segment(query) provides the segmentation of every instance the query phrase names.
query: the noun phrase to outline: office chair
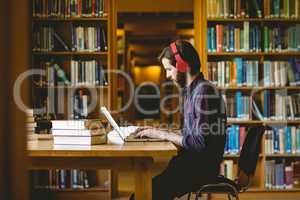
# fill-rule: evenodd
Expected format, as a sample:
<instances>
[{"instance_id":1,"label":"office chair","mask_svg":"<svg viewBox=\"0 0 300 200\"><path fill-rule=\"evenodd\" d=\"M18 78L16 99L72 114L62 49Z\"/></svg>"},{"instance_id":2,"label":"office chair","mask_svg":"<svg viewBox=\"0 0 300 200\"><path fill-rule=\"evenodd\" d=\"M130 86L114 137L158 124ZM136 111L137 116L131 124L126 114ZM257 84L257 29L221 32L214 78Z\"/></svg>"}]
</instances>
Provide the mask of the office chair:
<instances>
[{"instance_id":1,"label":"office chair","mask_svg":"<svg viewBox=\"0 0 300 200\"><path fill-rule=\"evenodd\" d=\"M246 191L249 187L251 178L254 174L260 151L261 143L262 136L265 130L265 126L255 126L250 128L247 135L243 146L240 155L238 163L238 170L237 179L233 181L227 178L222 175L220 175L210 183L202 186L199 190L195 192L196 195L195 200L199 200L204 193L209 195L214 194L227 194L228 199L231 200L231 197L233 197L237 200L239 200L239 193ZM188 200L192 197L190 192L188 195Z\"/></svg>"}]
</instances>

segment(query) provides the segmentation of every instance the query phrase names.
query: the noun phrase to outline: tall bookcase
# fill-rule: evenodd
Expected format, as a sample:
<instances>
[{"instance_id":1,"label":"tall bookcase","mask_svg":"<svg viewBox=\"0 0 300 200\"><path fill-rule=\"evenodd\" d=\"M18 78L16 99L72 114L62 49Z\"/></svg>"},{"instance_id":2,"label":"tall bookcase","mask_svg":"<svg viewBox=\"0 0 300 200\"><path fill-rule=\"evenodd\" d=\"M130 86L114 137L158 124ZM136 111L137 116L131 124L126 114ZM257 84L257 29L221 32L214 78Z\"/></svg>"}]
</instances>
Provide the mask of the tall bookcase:
<instances>
[{"instance_id":1,"label":"tall bookcase","mask_svg":"<svg viewBox=\"0 0 300 200\"><path fill-rule=\"evenodd\" d=\"M105 105L109 110L115 107L113 99L115 99L115 79L112 71L115 69L117 61L116 40L116 26L117 13L115 0L31 0L32 16L32 69L43 69L44 76L34 76L32 80L32 101L34 108L47 107L39 116L42 119L67 119L90 118L101 118L99 107ZM51 169L49 171L38 173L32 175L33 185L32 191L35 198L46 197L50 199L111 199L111 188L110 171L94 171L82 169L75 171L71 169ZM97 94L96 106L82 116L75 114L74 107L74 96L77 94L87 96L85 101L90 102L91 93ZM83 182L88 179L90 186L86 188L78 183L79 180ZM35 181L41 181L41 185L34 185ZM47 69L55 65L59 68L54 67L52 71ZM62 174L66 174L65 179L61 179ZM69 180L73 177L75 177L74 172L77 180ZM54 98L49 98L49 94L53 94ZM57 98L59 93L63 98ZM61 84L56 84L59 80ZM50 111L54 113L49 115ZM43 178L43 173L46 174Z\"/></svg>"},{"instance_id":2,"label":"tall bookcase","mask_svg":"<svg viewBox=\"0 0 300 200\"><path fill-rule=\"evenodd\" d=\"M266 86L264 83L265 73L264 66L267 61L287 61L292 58L300 58L300 53L299 49L293 51L289 50L281 51L265 51L264 34L263 27L276 27L283 30L288 30L288 28L296 24L300 24L300 16L298 15L291 17L280 17L282 13L286 12L286 6L292 8L287 4L297 1L281 1L277 6L277 16L270 6L276 7L275 1L243 1L249 3L258 3L259 13L254 7L255 16L236 16L221 17L216 15L220 8L216 6L225 1L209 0L194 0L194 18L195 46L198 51L201 58L202 71L207 79L211 79L210 62L232 61L237 58L245 60L257 61L258 84L248 85L227 84L222 86L218 85L219 90L225 97L239 93L248 96L250 101L249 105L250 115L248 119L242 120L228 120L228 126L237 125L248 128L254 125L263 125L269 128L280 127L284 128L288 126L295 126L299 128L300 122L298 119L289 119L281 120L276 119L268 120L255 117L253 113L252 101L259 102L262 106L259 108L263 110L265 106L271 106L272 103L268 102L264 95L260 94L266 91L276 94L277 91L284 91L284 95L299 94L300 88L299 84L292 86L288 84L278 86L270 85ZM294 198L300 194L300 188L266 188L267 181L265 177L268 172L266 166L270 160L276 160L276 162L282 162L283 159L288 163L300 160L300 154L290 153L278 153L270 154L266 153L267 148L266 143L267 135L265 132L262 142L257 168L250 188L245 194L244 198L267 198L272 196L272 198ZM224 26L243 27L245 23L250 26L257 26L260 30L260 38L258 41L257 51L250 51L222 50L225 46L220 46L221 50L209 51L209 45L211 33L209 33L211 27L215 27L218 25ZM225 154L225 160L232 160L236 164L239 157L238 152L235 154ZM233 7L232 10L241 9L241 3L237 7ZM254 90L257 95L259 93L258 97L251 95ZM226 1L233 3L242 2L240 1ZM224 45L222 42L219 44ZM272 193L276 193L276 196Z\"/></svg>"}]
</instances>

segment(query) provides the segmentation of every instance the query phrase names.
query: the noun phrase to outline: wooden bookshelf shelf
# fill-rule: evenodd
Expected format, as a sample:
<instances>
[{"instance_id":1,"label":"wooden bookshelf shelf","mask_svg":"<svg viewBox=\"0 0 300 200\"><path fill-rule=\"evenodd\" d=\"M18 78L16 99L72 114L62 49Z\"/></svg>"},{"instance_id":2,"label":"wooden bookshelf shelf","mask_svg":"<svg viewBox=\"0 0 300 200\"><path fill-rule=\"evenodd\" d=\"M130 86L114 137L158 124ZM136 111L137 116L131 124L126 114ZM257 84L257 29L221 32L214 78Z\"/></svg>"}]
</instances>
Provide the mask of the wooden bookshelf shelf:
<instances>
[{"instance_id":1,"label":"wooden bookshelf shelf","mask_svg":"<svg viewBox=\"0 0 300 200\"><path fill-rule=\"evenodd\" d=\"M93 187L89 188L35 188L35 190L43 191L48 192L75 192L73 191L80 192L108 192L109 190L109 188L105 187Z\"/></svg>"},{"instance_id":2,"label":"wooden bookshelf shelf","mask_svg":"<svg viewBox=\"0 0 300 200\"><path fill-rule=\"evenodd\" d=\"M250 56L248 57L254 57L271 56L288 56L286 57L295 56L300 56L300 52L210 52L207 54L209 57L218 56L226 56L235 57L239 56L244 57Z\"/></svg>"},{"instance_id":3,"label":"wooden bookshelf shelf","mask_svg":"<svg viewBox=\"0 0 300 200\"><path fill-rule=\"evenodd\" d=\"M254 124L252 125L257 125L262 124L262 121L256 120L228 120L227 123L230 124L239 124L243 125L241 124L249 125Z\"/></svg>"},{"instance_id":4,"label":"wooden bookshelf shelf","mask_svg":"<svg viewBox=\"0 0 300 200\"><path fill-rule=\"evenodd\" d=\"M300 154L299 153L297 154L266 154L266 157L269 158L300 158Z\"/></svg>"},{"instance_id":5,"label":"wooden bookshelf shelf","mask_svg":"<svg viewBox=\"0 0 300 200\"><path fill-rule=\"evenodd\" d=\"M223 157L228 159L229 157L229 159L238 158L240 157L240 154L224 154L224 156ZM262 158L263 156L263 154L259 154L259 157Z\"/></svg>"},{"instance_id":6,"label":"wooden bookshelf shelf","mask_svg":"<svg viewBox=\"0 0 300 200\"><path fill-rule=\"evenodd\" d=\"M210 22L243 22L247 21L252 22L271 22L269 23L276 22L296 22L296 23L300 22L300 19L294 18L234 18L208 18L207 21Z\"/></svg>"},{"instance_id":7,"label":"wooden bookshelf shelf","mask_svg":"<svg viewBox=\"0 0 300 200\"><path fill-rule=\"evenodd\" d=\"M242 91L263 90L300 90L300 86L294 86L278 87L266 87L262 86L256 87L238 86L230 86L226 87L216 87L220 90L237 90Z\"/></svg>"},{"instance_id":8,"label":"wooden bookshelf shelf","mask_svg":"<svg viewBox=\"0 0 300 200\"><path fill-rule=\"evenodd\" d=\"M82 85L78 86L40 86L42 87L36 86L36 88L41 89L107 89L110 87L108 86L102 86L86 85Z\"/></svg>"},{"instance_id":9,"label":"wooden bookshelf shelf","mask_svg":"<svg viewBox=\"0 0 300 200\"><path fill-rule=\"evenodd\" d=\"M291 189L268 189L258 190L259 193L261 191L266 192L300 192L300 188L295 188Z\"/></svg>"},{"instance_id":10,"label":"wooden bookshelf shelf","mask_svg":"<svg viewBox=\"0 0 300 200\"><path fill-rule=\"evenodd\" d=\"M276 125L285 124L300 124L300 120L262 120L264 121L258 120L228 120L227 123L230 124L234 124L249 125L254 124L252 125L269 124L278 124Z\"/></svg>"},{"instance_id":11,"label":"wooden bookshelf shelf","mask_svg":"<svg viewBox=\"0 0 300 200\"><path fill-rule=\"evenodd\" d=\"M76 52L56 51L43 52L41 51L33 51L34 56L35 55L48 56L46 55L57 56L107 56L108 54L108 52Z\"/></svg>"},{"instance_id":12,"label":"wooden bookshelf shelf","mask_svg":"<svg viewBox=\"0 0 300 200\"><path fill-rule=\"evenodd\" d=\"M52 17L54 18L48 17L33 17L33 21L38 22L52 22L50 21L57 22L65 22L72 21L70 22L77 21L106 21L109 19L106 17L78 17L62 18L56 18Z\"/></svg>"}]
</instances>

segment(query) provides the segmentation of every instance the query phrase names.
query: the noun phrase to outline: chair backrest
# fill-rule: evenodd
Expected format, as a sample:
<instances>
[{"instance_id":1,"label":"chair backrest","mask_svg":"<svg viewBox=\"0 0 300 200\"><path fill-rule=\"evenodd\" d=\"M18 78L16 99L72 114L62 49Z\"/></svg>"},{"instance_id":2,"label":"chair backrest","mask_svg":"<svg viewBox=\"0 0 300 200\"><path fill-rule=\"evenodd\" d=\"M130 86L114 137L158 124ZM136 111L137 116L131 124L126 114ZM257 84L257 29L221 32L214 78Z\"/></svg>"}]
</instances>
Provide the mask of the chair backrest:
<instances>
[{"instance_id":1,"label":"chair backrest","mask_svg":"<svg viewBox=\"0 0 300 200\"><path fill-rule=\"evenodd\" d=\"M265 126L254 126L249 129L243 145L238 163L239 172L238 177L237 183L241 188L245 188L249 186L250 182L250 178L253 174L254 175L257 164L258 159L259 157L259 153L261 149L261 142L263 134L265 130Z\"/></svg>"}]
</instances>

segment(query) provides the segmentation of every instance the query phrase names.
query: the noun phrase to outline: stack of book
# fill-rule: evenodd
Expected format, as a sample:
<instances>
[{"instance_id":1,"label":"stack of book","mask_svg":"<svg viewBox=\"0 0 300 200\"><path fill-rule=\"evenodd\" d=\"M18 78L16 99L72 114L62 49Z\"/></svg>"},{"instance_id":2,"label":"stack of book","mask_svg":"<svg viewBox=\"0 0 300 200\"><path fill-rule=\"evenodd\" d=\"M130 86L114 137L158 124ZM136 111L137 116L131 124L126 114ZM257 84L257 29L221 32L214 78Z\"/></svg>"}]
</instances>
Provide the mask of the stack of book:
<instances>
[{"instance_id":1,"label":"stack of book","mask_svg":"<svg viewBox=\"0 0 300 200\"><path fill-rule=\"evenodd\" d=\"M275 27L263 26L263 46L264 52L283 52L296 51L300 51L300 24L295 24L297 25L292 25L283 30L279 27Z\"/></svg>"},{"instance_id":2,"label":"stack of book","mask_svg":"<svg viewBox=\"0 0 300 200\"><path fill-rule=\"evenodd\" d=\"M35 132L37 124L35 121L34 114L33 116L33 111L32 109L28 109L27 111L26 109L26 127L28 140L36 140L37 138Z\"/></svg>"},{"instance_id":3,"label":"stack of book","mask_svg":"<svg viewBox=\"0 0 300 200\"><path fill-rule=\"evenodd\" d=\"M208 52L262 52L261 46L262 38L261 28L257 25L252 25L248 22L244 22L242 27L235 25L227 25L219 24L209 25L207 32L207 36L208 40L207 44Z\"/></svg>"},{"instance_id":4,"label":"stack of book","mask_svg":"<svg viewBox=\"0 0 300 200\"><path fill-rule=\"evenodd\" d=\"M264 61L263 66L263 80L264 86L284 86L288 85L291 86L295 86L300 85L300 59L289 59L289 61Z\"/></svg>"},{"instance_id":5,"label":"stack of book","mask_svg":"<svg viewBox=\"0 0 300 200\"><path fill-rule=\"evenodd\" d=\"M107 85L107 81L104 72L103 65L100 61L96 60L73 60L72 58L71 63L71 70L70 74L71 84L72 86L87 85L100 85L102 86Z\"/></svg>"},{"instance_id":6,"label":"stack of book","mask_svg":"<svg viewBox=\"0 0 300 200\"><path fill-rule=\"evenodd\" d=\"M52 169L50 170L45 170L35 171L33 174L33 181L35 189L66 189L64 188L81 189L88 188L95 185L94 181L87 175L95 175L90 171L78 169ZM91 180L90 182L89 177Z\"/></svg>"},{"instance_id":7,"label":"stack of book","mask_svg":"<svg viewBox=\"0 0 300 200\"><path fill-rule=\"evenodd\" d=\"M274 160L268 160L267 162L266 160L265 171L265 187L268 189L286 189L299 188L300 186L300 173L299 175L300 169L300 165L299 161L291 162L290 166L283 160L282 162L278 162Z\"/></svg>"},{"instance_id":8,"label":"stack of book","mask_svg":"<svg viewBox=\"0 0 300 200\"><path fill-rule=\"evenodd\" d=\"M207 63L208 73L208 77L211 82L216 85L221 87L230 86L245 86L250 87L255 86L259 86L259 61L257 60L244 60L241 58L234 58L233 61L227 61L209 62Z\"/></svg>"},{"instance_id":9,"label":"stack of book","mask_svg":"<svg viewBox=\"0 0 300 200\"><path fill-rule=\"evenodd\" d=\"M252 102L252 98L248 95L242 93L242 92L239 91L234 94L229 94L225 97L224 95L224 99L226 104L227 116L228 120L242 121L246 121L252 119L252 115L251 110L252 110L251 106Z\"/></svg>"},{"instance_id":10,"label":"stack of book","mask_svg":"<svg viewBox=\"0 0 300 200\"><path fill-rule=\"evenodd\" d=\"M264 105L262 114L265 120L299 120L300 118L300 95L298 94L293 94L289 95L277 93L273 93L267 90L262 93L264 98L263 107Z\"/></svg>"},{"instance_id":11,"label":"stack of book","mask_svg":"<svg viewBox=\"0 0 300 200\"><path fill-rule=\"evenodd\" d=\"M77 26L77 25L72 27L72 51L83 52L84 52L107 51L108 47L107 46L107 32L103 27L99 25L95 26Z\"/></svg>"},{"instance_id":12,"label":"stack of book","mask_svg":"<svg viewBox=\"0 0 300 200\"><path fill-rule=\"evenodd\" d=\"M108 3L107 0L51 0L44 0L42 1L38 0L34 0L33 3L33 17L49 17L53 18L58 17L56 18L81 17L103 17L107 16L108 7Z\"/></svg>"},{"instance_id":13,"label":"stack of book","mask_svg":"<svg viewBox=\"0 0 300 200\"><path fill-rule=\"evenodd\" d=\"M107 137L105 128L100 120L94 119L96 120L86 119L84 120L52 120L52 132L54 139L54 145L86 145L105 144L107 141Z\"/></svg>"},{"instance_id":14,"label":"stack of book","mask_svg":"<svg viewBox=\"0 0 300 200\"><path fill-rule=\"evenodd\" d=\"M262 18L263 12L262 14L263 9L261 0L254 0L250 1L238 0L231 1L227 0L208 0L207 3L207 10L208 18L250 18L248 17L255 18Z\"/></svg>"},{"instance_id":15,"label":"stack of book","mask_svg":"<svg viewBox=\"0 0 300 200\"><path fill-rule=\"evenodd\" d=\"M285 153L296 154L300 153L300 127L294 126L288 126L284 128L275 128L271 130L266 130L265 135L265 150L266 154L275 154L273 153L283 154Z\"/></svg>"}]
</instances>

